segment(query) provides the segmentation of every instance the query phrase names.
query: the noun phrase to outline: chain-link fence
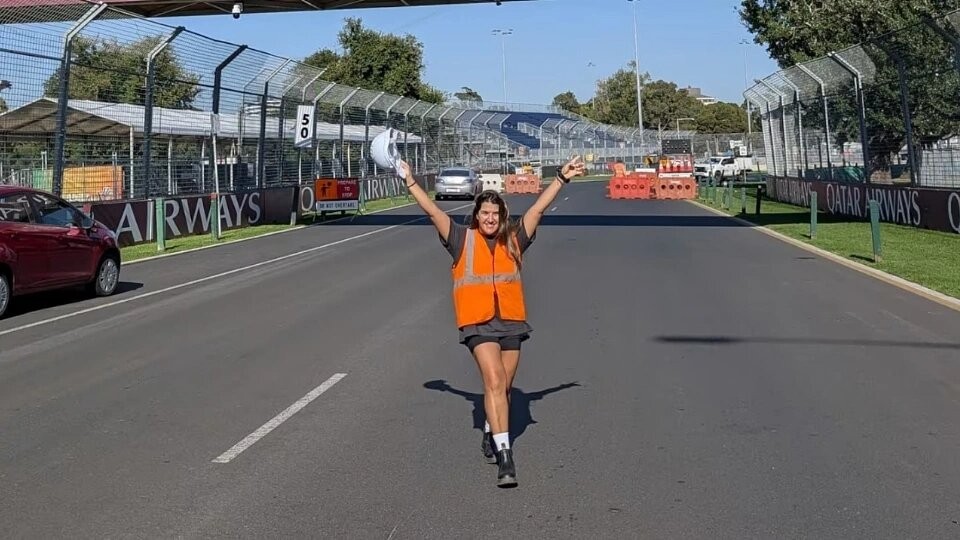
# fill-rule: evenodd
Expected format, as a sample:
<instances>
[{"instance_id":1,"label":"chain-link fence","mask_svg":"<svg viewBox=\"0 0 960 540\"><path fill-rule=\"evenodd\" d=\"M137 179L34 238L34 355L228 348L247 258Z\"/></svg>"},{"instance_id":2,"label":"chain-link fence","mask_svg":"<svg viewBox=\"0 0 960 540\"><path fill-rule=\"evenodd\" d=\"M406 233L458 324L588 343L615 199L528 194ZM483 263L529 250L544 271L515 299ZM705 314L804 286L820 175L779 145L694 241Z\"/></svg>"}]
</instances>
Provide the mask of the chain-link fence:
<instances>
[{"instance_id":1,"label":"chain-link fence","mask_svg":"<svg viewBox=\"0 0 960 540\"><path fill-rule=\"evenodd\" d=\"M27 185L47 190L74 201L127 199L220 192L301 184L319 177L367 177L386 174L370 159L370 141L388 127L397 131L399 152L422 175L447 166L470 166L486 172L509 171L514 166L538 160L553 165L575 153L590 154L597 170L613 159L634 163L643 152L639 130L593 123L550 107L490 106L475 103L438 104L327 82L323 70L244 46L208 38L181 27L173 27L102 4L86 3L67 6L0 8L0 183ZM554 114L559 118L532 126L517 120L516 111Z\"/></svg>"},{"instance_id":2,"label":"chain-link fence","mask_svg":"<svg viewBox=\"0 0 960 540\"><path fill-rule=\"evenodd\" d=\"M960 24L960 10L943 16L927 18L913 25L877 38L777 72L757 82L743 95L762 112L763 145L766 150L769 171L776 176L825 181L897 185L930 188L960 188Z\"/></svg>"}]
</instances>

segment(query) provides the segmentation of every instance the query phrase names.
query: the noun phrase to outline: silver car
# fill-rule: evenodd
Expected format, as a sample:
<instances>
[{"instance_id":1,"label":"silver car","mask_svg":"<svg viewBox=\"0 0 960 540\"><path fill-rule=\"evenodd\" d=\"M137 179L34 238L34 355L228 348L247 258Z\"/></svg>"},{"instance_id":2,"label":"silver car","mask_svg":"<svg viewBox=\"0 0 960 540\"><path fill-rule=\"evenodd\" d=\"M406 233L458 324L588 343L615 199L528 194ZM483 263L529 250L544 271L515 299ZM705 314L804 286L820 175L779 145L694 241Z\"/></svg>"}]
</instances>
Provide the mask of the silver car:
<instances>
[{"instance_id":1,"label":"silver car","mask_svg":"<svg viewBox=\"0 0 960 540\"><path fill-rule=\"evenodd\" d=\"M482 191L482 181L478 174L471 169L464 167L443 168L439 173L436 180L436 191L435 198L438 200L449 198L467 198L472 199Z\"/></svg>"}]
</instances>

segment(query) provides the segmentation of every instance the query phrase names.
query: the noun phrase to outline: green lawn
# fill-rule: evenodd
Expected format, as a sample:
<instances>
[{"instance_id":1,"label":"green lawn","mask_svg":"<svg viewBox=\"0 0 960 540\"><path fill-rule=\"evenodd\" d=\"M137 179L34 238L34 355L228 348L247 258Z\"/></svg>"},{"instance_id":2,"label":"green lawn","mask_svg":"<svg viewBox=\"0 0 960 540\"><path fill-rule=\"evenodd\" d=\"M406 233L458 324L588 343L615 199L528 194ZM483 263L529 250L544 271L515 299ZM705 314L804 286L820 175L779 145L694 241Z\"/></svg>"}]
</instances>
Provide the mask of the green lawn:
<instances>
[{"instance_id":1,"label":"green lawn","mask_svg":"<svg viewBox=\"0 0 960 540\"><path fill-rule=\"evenodd\" d=\"M845 218L819 213L816 238L810 239L810 209L763 199L759 216L754 213L756 200L748 189L746 200L747 214L741 214L742 201L739 189L735 189L731 209L724 208L722 194L717 203L710 195L709 189L702 189L698 201L754 223L860 263L903 278L960 299L960 235L926 230L886 223L880 224L882 262L874 263L873 258L871 227L869 222L851 221Z\"/></svg>"},{"instance_id":2,"label":"green lawn","mask_svg":"<svg viewBox=\"0 0 960 540\"><path fill-rule=\"evenodd\" d=\"M121 250L123 262L127 262L163 254L175 253L264 235L293 228L288 224L272 224L247 227L224 231L220 240L216 241L208 234L204 235L181 237L167 240L164 252L158 251L156 242L126 247ZM366 213L381 211L411 203L414 199L404 196L396 197L367 202L365 210ZM322 217L308 213L303 216L295 227L334 220L344 217L337 213L332 214ZM352 214L348 212L347 217Z\"/></svg>"}]
</instances>

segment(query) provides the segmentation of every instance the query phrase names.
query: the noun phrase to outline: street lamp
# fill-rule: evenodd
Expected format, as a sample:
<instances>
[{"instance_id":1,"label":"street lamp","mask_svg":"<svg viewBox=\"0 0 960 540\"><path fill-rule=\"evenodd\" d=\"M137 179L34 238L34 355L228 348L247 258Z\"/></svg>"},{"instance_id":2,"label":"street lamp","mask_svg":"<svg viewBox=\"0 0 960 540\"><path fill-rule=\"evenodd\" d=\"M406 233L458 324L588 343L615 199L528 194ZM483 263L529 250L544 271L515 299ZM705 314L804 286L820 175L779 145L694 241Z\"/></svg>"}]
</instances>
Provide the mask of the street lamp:
<instances>
[{"instance_id":1,"label":"street lamp","mask_svg":"<svg viewBox=\"0 0 960 540\"><path fill-rule=\"evenodd\" d=\"M747 128L748 140L747 138L748 152L752 152L752 107L750 101L746 99L747 113ZM744 78L745 90L749 88L747 65L747 47L751 43L746 39L742 39L739 43L740 45L744 45Z\"/></svg>"},{"instance_id":2,"label":"street lamp","mask_svg":"<svg viewBox=\"0 0 960 540\"><path fill-rule=\"evenodd\" d=\"M635 46L635 69L637 93L638 119L638 126L640 130L640 140L641 152L643 152L644 142L644 134L641 89L641 80L639 70L639 48L638 33L636 15L636 7L640 0L626 0L633 4L633 27Z\"/></svg>"},{"instance_id":3,"label":"street lamp","mask_svg":"<svg viewBox=\"0 0 960 540\"><path fill-rule=\"evenodd\" d=\"M491 34L500 36L502 52L503 70L503 84L504 104L506 107L507 101L507 93L506 70L506 61L504 37L508 35L512 35L513 31L512 29L494 29Z\"/></svg>"},{"instance_id":4,"label":"street lamp","mask_svg":"<svg viewBox=\"0 0 960 540\"><path fill-rule=\"evenodd\" d=\"M6 90L12 86L11 82L7 80L0 80L0 91Z\"/></svg>"},{"instance_id":5,"label":"street lamp","mask_svg":"<svg viewBox=\"0 0 960 540\"><path fill-rule=\"evenodd\" d=\"M690 120L694 122L695 118L685 117L683 118L679 118L676 120L677 128L677 134L678 140L680 137L680 121Z\"/></svg>"}]
</instances>

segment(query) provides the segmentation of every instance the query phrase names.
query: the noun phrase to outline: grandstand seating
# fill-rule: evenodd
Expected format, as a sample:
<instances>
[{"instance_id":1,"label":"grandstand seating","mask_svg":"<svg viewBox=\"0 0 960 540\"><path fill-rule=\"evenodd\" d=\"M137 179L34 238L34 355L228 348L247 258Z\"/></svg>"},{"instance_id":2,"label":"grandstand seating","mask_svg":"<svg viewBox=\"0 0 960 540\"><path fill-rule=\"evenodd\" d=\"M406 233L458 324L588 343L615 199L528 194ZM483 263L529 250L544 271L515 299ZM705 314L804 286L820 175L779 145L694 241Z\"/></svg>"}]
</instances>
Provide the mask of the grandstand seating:
<instances>
[{"instance_id":1,"label":"grandstand seating","mask_svg":"<svg viewBox=\"0 0 960 540\"><path fill-rule=\"evenodd\" d=\"M549 119L564 120L571 119L561 114L553 113L511 112L508 117L502 124L502 126L492 125L490 127L500 132L512 142L525 146L531 149L539 149L543 147L543 142L538 136L525 133L519 129L519 124L527 124L537 127L541 126ZM499 111L488 111L491 112L501 112Z\"/></svg>"}]
</instances>

